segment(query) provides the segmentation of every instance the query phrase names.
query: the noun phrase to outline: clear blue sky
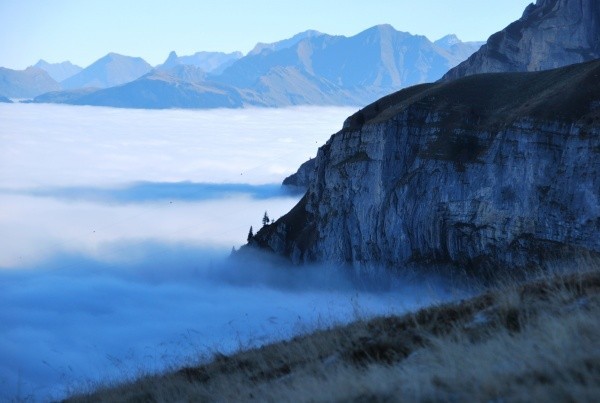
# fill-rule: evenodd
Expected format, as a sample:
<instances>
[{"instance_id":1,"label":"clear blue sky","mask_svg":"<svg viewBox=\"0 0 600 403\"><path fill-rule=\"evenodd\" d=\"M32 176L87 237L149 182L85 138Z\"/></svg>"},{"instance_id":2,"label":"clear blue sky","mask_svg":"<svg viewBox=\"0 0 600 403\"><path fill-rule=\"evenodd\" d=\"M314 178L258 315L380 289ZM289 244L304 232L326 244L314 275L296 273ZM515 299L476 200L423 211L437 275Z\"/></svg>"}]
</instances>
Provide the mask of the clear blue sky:
<instances>
[{"instance_id":1,"label":"clear blue sky","mask_svg":"<svg viewBox=\"0 0 600 403\"><path fill-rule=\"evenodd\" d=\"M84 67L111 51L123 54L142 57L153 65L162 63L172 49L180 55L192 54L199 50L248 52L257 42L273 42L308 29L315 29L326 33L350 36L376 24L389 23L399 30L424 35L433 40L449 33L455 33L463 40L483 40L519 17L531 0L271 0L76 0L0 0L0 66L22 69L42 58L49 62L71 61Z\"/></svg>"}]
</instances>

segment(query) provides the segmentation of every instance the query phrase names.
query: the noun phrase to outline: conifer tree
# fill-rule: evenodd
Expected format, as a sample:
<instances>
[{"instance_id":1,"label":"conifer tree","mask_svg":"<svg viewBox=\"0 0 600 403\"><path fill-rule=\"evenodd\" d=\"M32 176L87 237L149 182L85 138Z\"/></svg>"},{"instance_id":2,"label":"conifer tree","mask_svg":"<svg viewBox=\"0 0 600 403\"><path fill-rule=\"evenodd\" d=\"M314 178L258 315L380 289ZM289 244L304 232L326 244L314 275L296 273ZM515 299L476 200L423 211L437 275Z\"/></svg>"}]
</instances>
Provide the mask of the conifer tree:
<instances>
[{"instance_id":1,"label":"conifer tree","mask_svg":"<svg viewBox=\"0 0 600 403\"><path fill-rule=\"evenodd\" d=\"M270 223L270 219L266 211L265 212L262 220L263 226L269 225L268 224Z\"/></svg>"},{"instance_id":2,"label":"conifer tree","mask_svg":"<svg viewBox=\"0 0 600 403\"><path fill-rule=\"evenodd\" d=\"M249 232L247 238L247 242L249 243L253 240L254 236L252 225L249 230Z\"/></svg>"}]
</instances>

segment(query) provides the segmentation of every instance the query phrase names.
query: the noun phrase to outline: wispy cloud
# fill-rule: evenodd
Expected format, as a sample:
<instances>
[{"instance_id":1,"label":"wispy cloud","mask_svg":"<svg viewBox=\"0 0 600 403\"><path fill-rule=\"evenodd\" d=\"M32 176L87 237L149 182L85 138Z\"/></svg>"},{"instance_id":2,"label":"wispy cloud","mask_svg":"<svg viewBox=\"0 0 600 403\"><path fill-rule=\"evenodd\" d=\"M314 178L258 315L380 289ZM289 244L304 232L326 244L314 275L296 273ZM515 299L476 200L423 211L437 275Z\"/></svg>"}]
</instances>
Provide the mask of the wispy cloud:
<instances>
[{"instance_id":1,"label":"wispy cloud","mask_svg":"<svg viewBox=\"0 0 600 403\"><path fill-rule=\"evenodd\" d=\"M67 187L41 187L30 189L0 189L0 194L12 194L54 198L75 201L87 201L105 203L137 203L182 201L193 202L226 198L238 196L247 196L257 200L282 197L299 196L298 190L276 184L269 184L255 185L239 183L194 183L185 181L183 182L140 182L114 187L75 186Z\"/></svg>"}]
</instances>

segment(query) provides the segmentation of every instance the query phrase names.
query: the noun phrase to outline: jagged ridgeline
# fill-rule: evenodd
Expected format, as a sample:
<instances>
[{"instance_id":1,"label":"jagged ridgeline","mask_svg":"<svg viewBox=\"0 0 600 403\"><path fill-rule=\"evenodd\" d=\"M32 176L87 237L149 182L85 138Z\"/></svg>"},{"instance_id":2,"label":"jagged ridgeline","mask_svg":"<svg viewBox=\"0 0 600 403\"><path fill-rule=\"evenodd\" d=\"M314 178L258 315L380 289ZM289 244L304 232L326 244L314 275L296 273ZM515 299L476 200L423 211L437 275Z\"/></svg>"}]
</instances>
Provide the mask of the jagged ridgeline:
<instances>
[{"instance_id":1,"label":"jagged ridgeline","mask_svg":"<svg viewBox=\"0 0 600 403\"><path fill-rule=\"evenodd\" d=\"M547 260L583 253L600 254L600 60L542 72L482 74L451 81L414 86L380 99L347 119L342 129L320 148L309 173L303 172L307 194L289 213L255 234L255 242L262 248L287 256L294 262L330 261L354 264L379 264L396 267L411 262L444 262L484 270L491 268L536 266Z\"/></svg>"}]
</instances>

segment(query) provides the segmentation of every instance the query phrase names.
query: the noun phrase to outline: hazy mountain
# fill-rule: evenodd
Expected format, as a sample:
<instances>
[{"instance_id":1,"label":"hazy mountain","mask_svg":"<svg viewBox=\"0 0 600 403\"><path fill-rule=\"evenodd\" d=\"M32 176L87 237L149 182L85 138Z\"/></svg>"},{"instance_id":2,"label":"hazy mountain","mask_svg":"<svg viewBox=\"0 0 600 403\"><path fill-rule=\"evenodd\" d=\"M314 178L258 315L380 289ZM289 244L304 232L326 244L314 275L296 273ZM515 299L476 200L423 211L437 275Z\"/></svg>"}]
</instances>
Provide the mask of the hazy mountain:
<instances>
[{"instance_id":1,"label":"hazy mountain","mask_svg":"<svg viewBox=\"0 0 600 403\"><path fill-rule=\"evenodd\" d=\"M0 96L0 103L12 103L12 101L6 97L2 96Z\"/></svg>"},{"instance_id":2,"label":"hazy mountain","mask_svg":"<svg viewBox=\"0 0 600 403\"><path fill-rule=\"evenodd\" d=\"M106 88L115 86L132 81L138 78L152 70L151 66L141 58L125 56L114 53L110 53L73 76L61 82L63 89L74 89L87 87Z\"/></svg>"},{"instance_id":3,"label":"hazy mountain","mask_svg":"<svg viewBox=\"0 0 600 403\"><path fill-rule=\"evenodd\" d=\"M60 90L60 85L50 77L47 72L39 68L33 67L29 67L24 70L14 70L0 67L0 95L10 98L30 98L46 92Z\"/></svg>"},{"instance_id":4,"label":"hazy mountain","mask_svg":"<svg viewBox=\"0 0 600 403\"><path fill-rule=\"evenodd\" d=\"M261 53L264 51L276 51L288 48L307 38L311 38L322 35L322 33L318 31L314 30L309 30L299 33L290 38L272 43L263 43L259 42L247 55L256 55Z\"/></svg>"},{"instance_id":5,"label":"hazy mountain","mask_svg":"<svg viewBox=\"0 0 600 403\"><path fill-rule=\"evenodd\" d=\"M148 74L159 76L170 77L181 81L185 81L193 83L197 83L205 81L207 74L204 70L199 67L192 65L179 64L173 67L167 69L163 68L160 69L156 69L152 72Z\"/></svg>"},{"instance_id":6,"label":"hazy mountain","mask_svg":"<svg viewBox=\"0 0 600 403\"><path fill-rule=\"evenodd\" d=\"M445 75L443 79L453 79L478 73L520 71L539 71L600 58L600 0L537 0L536 4L531 4L526 8L522 17L508 26L503 30L492 35L481 49Z\"/></svg>"},{"instance_id":7,"label":"hazy mountain","mask_svg":"<svg viewBox=\"0 0 600 403\"><path fill-rule=\"evenodd\" d=\"M462 42L455 34L451 34L443 37L435 41L434 44L439 47L447 51L451 56L455 58L457 64L465 60L472 54L481 48L481 46L486 43L482 41Z\"/></svg>"},{"instance_id":8,"label":"hazy mountain","mask_svg":"<svg viewBox=\"0 0 600 403\"><path fill-rule=\"evenodd\" d=\"M70 90L54 91L45 93L36 97L31 101L34 103L58 103L73 104L79 99L83 97L99 90L98 88L85 87L87 88L83 88Z\"/></svg>"},{"instance_id":9,"label":"hazy mountain","mask_svg":"<svg viewBox=\"0 0 600 403\"><path fill-rule=\"evenodd\" d=\"M313 82L324 91L324 95L330 96L334 93L346 97L348 103L366 104L386 94L407 86L439 79L447 71L462 60L452 52L465 53L464 47L457 45L445 49L435 45L425 37L397 31L389 25L380 25L362 32L352 37L332 36L324 34L310 35L285 48L278 45L258 53L252 53L236 62L219 76L213 77L215 81L263 93L291 94L285 104L295 104L294 99L301 98L307 100L301 103L321 103L311 101L312 96L303 92L301 83L294 82L294 77L301 77ZM296 72L286 80L267 80L271 86L265 89L266 78L283 70Z\"/></svg>"},{"instance_id":10,"label":"hazy mountain","mask_svg":"<svg viewBox=\"0 0 600 403\"><path fill-rule=\"evenodd\" d=\"M176 77L183 69L183 74L189 73L189 68L198 69L191 66L179 66L168 71L156 70L136 80L122 85L104 89L92 90L83 94L77 94L73 91L67 92L63 91L43 95L34 99L34 102L64 103L80 105L86 105L107 106L123 108L157 109L172 108L232 108L244 106L242 96L236 89L214 83L196 83L183 80ZM170 71L177 74L169 74Z\"/></svg>"},{"instance_id":11,"label":"hazy mountain","mask_svg":"<svg viewBox=\"0 0 600 403\"><path fill-rule=\"evenodd\" d=\"M169 69L179 65L189 65L197 67L208 73L219 73L239 59L244 55L240 52L225 53L221 52L198 52L193 55L187 56L178 56L173 50L164 63L157 67L161 69Z\"/></svg>"},{"instance_id":12,"label":"hazy mountain","mask_svg":"<svg viewBox=\"0 0 600 403\"><path fill-rule=\"evenodd\" d=\"M39 68L40 68L46 71L52 78L58 82L60 82L78 73L84 69L67 61L59 63L49 63L41 59L33 66Z\"/></svg>"},{"instance_id":13,"label":"hazy mountain","mask_svg":"<svg viewBox=\"0 0 600 403\"><path fill-rule=\"evenodd\" d=\"M68 93L71 102L124 107L192 107L196 108L221 106L282 106L308 104L319 105L365 105L380 97L407 86L436 80L477 48L477 43L463 43L454 36L442 38L436 45L425 37L397 31L389 25L379 25L351 37L333 36L313 31L307 31L286 40L270 44L259 44L248 55L237 60L222 72L204 73L202 68L184 64L175 52L171 53L167 61L148 76L143 77L130 85L119 86L107 91L99 91L74 101ZM50 97L40 97L35 100L49 102L65 98L60 94L54 94ZM171 103L161 101L160 96L167 96ZM203 99L209 100L205 106L199 102ZM182 96L182 100L175 100L177 94ZM206 98L200 93L207 90ZM176 87L167 91L168 86Z\"/></svg>"}]
</instances>

